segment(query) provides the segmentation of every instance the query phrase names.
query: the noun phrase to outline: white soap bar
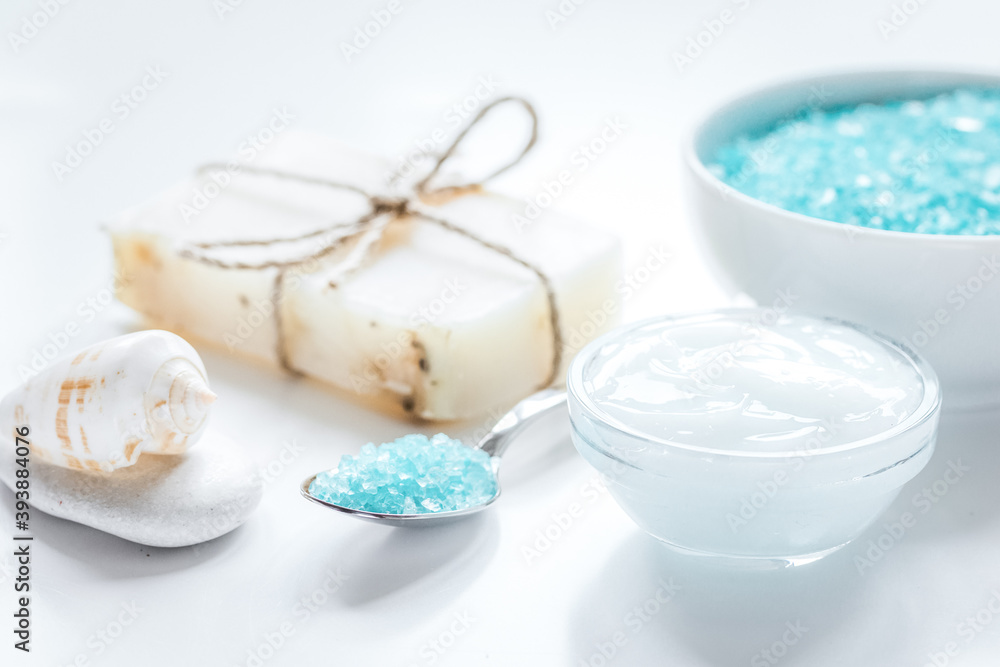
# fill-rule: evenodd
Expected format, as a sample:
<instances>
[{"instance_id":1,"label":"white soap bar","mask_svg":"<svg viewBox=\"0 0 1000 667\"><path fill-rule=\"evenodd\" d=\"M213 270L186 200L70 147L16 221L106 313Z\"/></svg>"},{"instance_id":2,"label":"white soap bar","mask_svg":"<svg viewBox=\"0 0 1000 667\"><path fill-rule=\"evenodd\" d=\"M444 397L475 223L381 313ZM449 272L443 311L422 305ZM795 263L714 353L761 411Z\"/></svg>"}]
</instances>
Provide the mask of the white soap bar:
<instances>
[{"instance_id":1,"label":"white soap bar","mask_svg":"<svg viewBox=\"0 0 1000 667\"><path fill-rule=\"evenodd\" d=\"M552 371L553 340L545 289L536 275L509 258L457 234L421 220L393 221L371 257L354 273L329 285L349 248L297 270L287 280L279 303L286 356L292 368L357 395L372 404L434 421L472 417L511 403L539 388ZM358 219L371 207L363 195L257 175L239 174L230 179L199 176L128 212L111 226L117 268L125 278L118 297L163 327L225 346L233 352L277 363L277 333L272 295L276 270L223 269L182 257L178 251L192 243L286 238ZM563 343L562 367L583 344L615 324L620 307L615 286L621 275L621 251L616 237L547 211L529 224L517 226L513 215L523 212L524 202L489 193L464 196L425 210L504 247L538 268L553 282ZM383 192L390 163L348 150L325 137L285 132L252 165L352 183L373 194ZM300 242L213 251L213 256L250 263L299 256L318 247L317 239Z\"/></svg>"}]
</instances>

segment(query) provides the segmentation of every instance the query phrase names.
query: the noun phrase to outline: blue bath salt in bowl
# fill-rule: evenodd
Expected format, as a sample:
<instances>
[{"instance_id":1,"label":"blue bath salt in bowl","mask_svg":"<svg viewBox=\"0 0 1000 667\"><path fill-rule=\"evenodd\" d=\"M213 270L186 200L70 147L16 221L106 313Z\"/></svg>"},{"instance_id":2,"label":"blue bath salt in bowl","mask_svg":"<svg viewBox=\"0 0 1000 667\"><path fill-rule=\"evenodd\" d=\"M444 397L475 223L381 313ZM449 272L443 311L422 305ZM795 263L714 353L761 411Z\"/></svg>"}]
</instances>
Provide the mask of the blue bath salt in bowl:
<instances>
[{"instance_id":1,"label":"blue bath salt in bowl","mask_svg":"<svg viewBox=\"0 0 1000 667\"><path fill-rule=\"evenodd\" d=\"M910 100L825 109L808 109L763 131L745 135L721 147L709 161L708 169L729 186L751 197L786 210L834 222L892 231L953 235L1000 235L1000 89L957 89L928 99Z\"/></svg>"},{"instance_id":2,"label":"blue bath salt in bowl","mask_svg":"<svg viewBox=\"0 0 1000 667\"><path fill-rule=\"evenodd\" d=\"M372 442L363 446L357 456L344 455L335 469L318 474L309 487L309 493L317 499L352 509L384 514L422 514L461 510L480 505L492 499L499 491L491 457L482 450L469 447L441 433L430 438L416 433L376 446Z\"/></svg>"}]
</instances>

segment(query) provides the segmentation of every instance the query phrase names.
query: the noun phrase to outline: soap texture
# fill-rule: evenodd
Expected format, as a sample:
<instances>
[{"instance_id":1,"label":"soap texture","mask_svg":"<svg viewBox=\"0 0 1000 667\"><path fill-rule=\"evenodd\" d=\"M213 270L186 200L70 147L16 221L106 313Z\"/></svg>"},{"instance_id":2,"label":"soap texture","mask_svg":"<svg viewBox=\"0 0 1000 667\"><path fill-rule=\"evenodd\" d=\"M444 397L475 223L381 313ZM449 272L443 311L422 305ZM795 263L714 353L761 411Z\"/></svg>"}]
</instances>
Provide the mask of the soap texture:
<instances>
[{"instance_id":1,"label":"soap texture","mask_svg":"<svg viewBox=\"0 0 1000 667\"><path fill-rule=\"evenodd\" d=\"M478 506L491 500L499 492L491 459L483 450L471 448L441 433L430 438L423 435L412 434L378 446L371 443L363 446L358 456L344 455L335 470L320 473L310 485L309 493L316 498L348 508L386 514L417 514L453 511Z\"/></svg>"},{"instance_id":2,"label":"soap texture","mask_svg":"<svg viewBox=\"0 0 1000 667\"><path fill-rule=\"evenodd\" d=\"M767 203L787 210L827 220L876 229L933 234L974 235L1000 235L1000 89L962 89L921 100L896 101L841 108L807 110L760 133L739 137L709 158L709 170L734 189Z\"/></svg>"},{"instance_id":3,"label":"soap texture","mask_svg":"<svg viewBox=\"0 0 1000 667\"><path fill-rule=\"evenodd\" d=\"M193 244L292 237L353 221L371 210L371 203L359 194L241 172L218 184L208 175L196 176L126 214L110 225L117 269L122 278L118 297L159 326L221 346L229 352L277 364L283 348L289 367L337 387L373 407L430 420L476 417L506 406L535 391L553 376L554 340L545 288L533 271L448 229L413 218L396 219L358 270L344 277L339 272L354 249L349 246L292 271L284 282L281 299L275 299L276 269L233 269L207 265L181 254ZM620 247L616 237L547 210L524 225L525 202L483 192L423 206L437 217L501 246L540 269L551 281L560 320L563 359L554 377L562 379L567 362L586 342L614 325L621 309L615 285L621 275ZM373 194L385 191L392 163L352 151L325 137L285 132L254 160L253 166L352 183ZM322 243L322 235L270 246L245 246L217 251L225 260L249 263L298 257Z\"/></svg>"},{"instance_id":4,"label":"soap texture","mask_svg":"<svg viewBox=\"0 0 1000 667\"><path fill-rule=\"evenodd\" d=\"M57 517L77 522L140 544L161 547L180 547L204 542L228 533L245 522L261 500L263 486L242 450L232 441L208 431L197 448L179 455L143 454L135 465L109 473L72 470L39 461L30 461L30 503L34 508ZM14 490L16 466L13 455L0 457L0 477L5 485Z\"/></svg>"}]
</instances>

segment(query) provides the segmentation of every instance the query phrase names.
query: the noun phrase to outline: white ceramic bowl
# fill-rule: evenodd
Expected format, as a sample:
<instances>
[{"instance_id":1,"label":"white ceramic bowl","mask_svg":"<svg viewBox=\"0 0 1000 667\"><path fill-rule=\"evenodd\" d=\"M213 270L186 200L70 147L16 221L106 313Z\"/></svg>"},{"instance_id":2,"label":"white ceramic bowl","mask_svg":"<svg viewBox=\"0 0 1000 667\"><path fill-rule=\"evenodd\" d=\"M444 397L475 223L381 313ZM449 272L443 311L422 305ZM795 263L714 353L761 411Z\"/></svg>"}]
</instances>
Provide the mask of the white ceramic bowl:
<instances>
[{"instance_id":1,"label":"white ceramic bowl","mask_svg":"<svg viewBox=\"0 0 1000 667\"><path fill-rule=\"evenodd\" d=\"M950 236L875 230L823 220L777 208L740 193L711 174L705 166L718 147L741 133L767 128L808 106L827 107L898 99L921 98L965 86L1000 87L1000 75L931 71L878 71L826 75L773 86L741 97L716 110L693 132L685 150L698 231L714 269L732 292L744 292L765 308L773 304L858 322L904 342L924 355L940 376L946 410L1000 405L1000 236Z\"/></svg>"}]
</instances>

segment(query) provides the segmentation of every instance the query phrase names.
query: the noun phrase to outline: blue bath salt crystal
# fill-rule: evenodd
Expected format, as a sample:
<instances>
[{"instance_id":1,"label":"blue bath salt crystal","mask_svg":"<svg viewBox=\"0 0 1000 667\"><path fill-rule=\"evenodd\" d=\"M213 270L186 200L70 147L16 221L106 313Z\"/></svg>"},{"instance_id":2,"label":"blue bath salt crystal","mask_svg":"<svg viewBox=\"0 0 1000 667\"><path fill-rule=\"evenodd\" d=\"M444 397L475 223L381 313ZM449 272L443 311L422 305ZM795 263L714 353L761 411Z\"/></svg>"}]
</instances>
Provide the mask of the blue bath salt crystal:
<instances>
[{"instance_id":1,"label":"blue bath salt crystal","mask_svg":"<svg viewBox=\"0 0 1000 667\"><path fill-rule=\"evenodd\" d=\"M876 229L933 234L964 235L1000 235L1000 89L961 89L920 100L897 101L827 109L808 109L764 131L740 137L721 148L708 161L710 171L733 188L763 202L788 210L827 220Z\"/></svg>"},{"instance_id":2,"label":"blue bath salt crystal","mask_svg":"<svg viewBox=\"0 0 1000 667\"><path fill-rule=\"evenodd\" d=\"M353 509L386 514L415 514L444 512L464 509L485 503L497 494L497 483L491 457L481 450L468 447L444 434L438 434L430 438L419 434L411 434L376 447L372 442L362 447L358 456L344 455L335 469L318 474L309 487L309 493L318 499Z\"/></svg>"}]
</instances>

